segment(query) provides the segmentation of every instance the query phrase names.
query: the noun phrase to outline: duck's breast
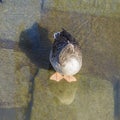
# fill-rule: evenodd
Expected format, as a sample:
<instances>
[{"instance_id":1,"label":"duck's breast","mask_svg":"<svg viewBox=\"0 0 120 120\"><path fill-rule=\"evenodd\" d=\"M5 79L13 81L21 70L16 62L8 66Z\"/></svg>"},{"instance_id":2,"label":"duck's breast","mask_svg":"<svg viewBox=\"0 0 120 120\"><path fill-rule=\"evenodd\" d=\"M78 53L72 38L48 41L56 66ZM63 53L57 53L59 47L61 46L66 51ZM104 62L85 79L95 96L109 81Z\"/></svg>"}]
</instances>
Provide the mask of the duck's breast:
<instances>
[{"instance_id":1,"label":"duck's breast","mask_svg":"<svg viewBox=\"0 0 120 120\"><path fill-rule=\"evenodd\" d=\"M80 69L82 65L82 58L80 63L80 60L79 62L76 58L72 58L70 59L64 63L64 67L62 69L63 73L67 75L73 75L79 72Z\"/></svg>"}]
</instances>

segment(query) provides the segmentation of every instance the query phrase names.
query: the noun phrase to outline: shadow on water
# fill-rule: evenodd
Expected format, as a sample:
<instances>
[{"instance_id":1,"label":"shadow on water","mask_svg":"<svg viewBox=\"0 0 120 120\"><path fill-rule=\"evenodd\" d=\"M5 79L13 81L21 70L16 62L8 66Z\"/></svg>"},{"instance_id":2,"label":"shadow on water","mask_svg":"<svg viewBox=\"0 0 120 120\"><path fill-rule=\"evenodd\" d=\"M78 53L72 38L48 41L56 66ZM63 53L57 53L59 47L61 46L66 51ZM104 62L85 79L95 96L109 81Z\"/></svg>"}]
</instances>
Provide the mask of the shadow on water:
<instances>
[{"instance_id":1,"label":"shadow on water","mask_svg":"<svg viewBox=\"0 0 120 120\"><path fill-rule=\"evenodd\" d=\"M32 62L33 63L38 67L40 68L49 69L49 54L51 46L51 43L49 39L48 38L48 32L45 28L41 28L38 23L34 23L32 27L22 32L20 36L19 46L21 49L27 56Z\"/></svg>"},{"instance_id":2,"label":"shadow on water","mask_svg":"<svg viewBox=\"0 0 120 120\"><path fill-rule=\"evenodd\" d=\"M30 120L31 116L32 109L34 98L33 99L34 95L33 96L34 92L34 80L39 70L39 68L48 69L49 69L49 64L50 66L49 59L49 54L51 46L51 43L49 39L48 38L48 31L44 28L40 27L38 23L34 23L31 28L27 29L28 30L22 31L22 33L20 35L19 47L20 47L22 51L26 54L29 59L30 57L31 62L35 64L37 68L36 71L32 77L31 76L30 82L32 83L30 89L29 88L29 92L31 95L31 99L28 105L28 108L26 110L26 115L25 120Z\"/></svg>"}]
</instances>

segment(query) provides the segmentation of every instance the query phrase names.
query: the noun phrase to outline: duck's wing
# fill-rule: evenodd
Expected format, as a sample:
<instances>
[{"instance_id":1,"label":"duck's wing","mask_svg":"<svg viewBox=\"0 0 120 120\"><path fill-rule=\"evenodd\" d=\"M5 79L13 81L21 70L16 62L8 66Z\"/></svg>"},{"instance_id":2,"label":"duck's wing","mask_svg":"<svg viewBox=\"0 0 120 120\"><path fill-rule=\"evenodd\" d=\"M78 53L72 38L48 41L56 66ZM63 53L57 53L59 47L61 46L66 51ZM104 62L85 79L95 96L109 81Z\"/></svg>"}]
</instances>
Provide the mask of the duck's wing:
<instances>
[{"instance_id":1,"label":"duck's wing","mask_svg":"<svg viewBox=\"0 0 120 120\"><path fill-rule=\"evenodd\" d=\"M57 56L62 52L60 51L64 51L64 53L67 53L68 50L68 53L72 51L73 49L72 45L73 46L79 46L77 42L74 37L63 28L63 29L60 33L56 35L55 40L53 44L52 50L52 54L53 56ZM68 45L69 44L71 45Z\"/></svg>"},{"instance_id":2,"label":"duck's wing","mask_svg":"<svg viewBox=\"0 0 120 120\"><path fill-rule=\"evenodd\" d=\"M59 57L58 60L61 65L64 64L65 60L66 61L70 58L74 57L78 59L79 59L79 56L81 59L81 50L79 46L78 45L74 45L70 43L66 45L61 51L58 57Z\"/></svg>"},{"instance_id":3,"label":"duck's wing","mask_svg":"<svg viewBox=\"0 0 120 120\"><path fill-rule=\"evenodd\" d=\"M64 63L67 59L73 55L74 55L74 46L71 44L67 44L61 51L58 57L59 57L59 62L61 65L64 64Z\"/></svg>"}]
</instances>

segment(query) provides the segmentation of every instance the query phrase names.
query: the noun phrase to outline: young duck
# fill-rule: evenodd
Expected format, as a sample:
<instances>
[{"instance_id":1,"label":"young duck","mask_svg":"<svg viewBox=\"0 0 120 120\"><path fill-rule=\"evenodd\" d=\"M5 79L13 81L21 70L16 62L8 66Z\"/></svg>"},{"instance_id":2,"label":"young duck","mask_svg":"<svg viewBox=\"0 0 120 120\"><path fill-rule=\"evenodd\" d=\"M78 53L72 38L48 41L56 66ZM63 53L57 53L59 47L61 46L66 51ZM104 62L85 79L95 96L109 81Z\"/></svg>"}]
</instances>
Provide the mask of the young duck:
<instances>
[{"instance_id":1,"label":"young duck","mask_svg":"<svg viewBox=\"0 0 120 120\"><path fill-rule=\"evenodd\" d=\"M55 73L49 78L52 80L59 81L63 79L64 79L69 82L76 81L77 81L75 77L72 75L74 75L79 72L80 68L81 70L82 62L82 55L81 50L77 42L73 36L64 29L60 32L54 33L54 38L55 40L52 47L49 58L52 65L56 72L57 73Z\"/></svg>"}]
</instances>

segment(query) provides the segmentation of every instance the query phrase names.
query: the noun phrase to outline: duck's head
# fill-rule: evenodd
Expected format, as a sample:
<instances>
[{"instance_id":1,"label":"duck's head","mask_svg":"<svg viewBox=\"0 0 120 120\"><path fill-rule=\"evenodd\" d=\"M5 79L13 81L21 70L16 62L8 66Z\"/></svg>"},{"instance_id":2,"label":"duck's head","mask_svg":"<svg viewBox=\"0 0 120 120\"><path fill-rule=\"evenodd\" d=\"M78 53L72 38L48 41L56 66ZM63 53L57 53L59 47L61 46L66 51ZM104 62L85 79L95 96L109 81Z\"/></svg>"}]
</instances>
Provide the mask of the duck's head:
<instances>
[{"instance_id":1,"label":"duck's head","mask_svg":"<svg viewBox=\"0 0 120 120\"><path fill-rule=\"evenodd\" d=\"M55 34L54 32L54 37L55 41L60 35L60 32L56 32Z\"/></svg>"},{"instance_id":2,"label":"duck's head","mask_svg":"<svg viewBox=\"0 0 120 120\"><path fill-rule=\"evenodd\" d=\"M61 38L71 39L71 37L72 37L70 33L68 33L63 27L61 32L57 32L53 34L55 35L53 36L55 40Z\"/></svg>"}]
</instances>

